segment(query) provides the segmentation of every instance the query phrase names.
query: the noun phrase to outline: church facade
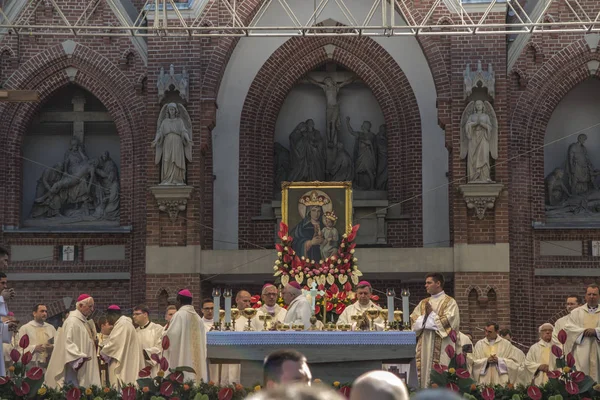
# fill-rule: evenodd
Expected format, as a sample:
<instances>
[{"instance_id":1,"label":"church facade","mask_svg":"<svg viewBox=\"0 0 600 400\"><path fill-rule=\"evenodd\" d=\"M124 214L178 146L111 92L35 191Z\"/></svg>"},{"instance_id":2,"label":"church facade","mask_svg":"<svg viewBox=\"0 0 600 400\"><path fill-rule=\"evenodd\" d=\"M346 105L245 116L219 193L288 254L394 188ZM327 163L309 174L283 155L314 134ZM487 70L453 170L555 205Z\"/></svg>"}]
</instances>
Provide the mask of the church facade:
<instances>
[{"instance_id":1,"label":"church facade","mask_svg":"<svg viewBox=\"0 0 600 400\"><path fill-rule=\"evenodd\" d=\"M10 306L25 321L34 302L46 302L50 315L60 315L82 291L93 296L99 309L116 302L126 308L147 302L157 318L180 288L189 288L199 298L211 296L212 287L248 288L254 295L272 275L278 224L282 217L281 181L353 181L353 222L360 224L356 253L362 272L375 288L410 288L412 304L425 295L422 278L428 270L447 275L447 291L459 301L462 328L478 337L487 319L512 329L516 340L533 344L539 325L564 315L563 305L566 294L584 294L585 284L596 280L600 249L600 123L597 119L599 79L599 35L564 33L524 35L365 37L324 36L306 37L149 37L17 35L4 31L0 40L0 78L3 88L37 90L41 101L18 103L0 102L0 141L2 150L2 242L10 252L9 281L19 294ZM108 25L126 14L134 20L145 1L127 0L121 13L101 1L91 16ZM343 12L329 5L314 24L324 26L343 24ZM263 2L246 0L240 10L245 23L252 21ZM38 25L58 16L49 4L32 12ZM179 1L180 9L196 19L201 1ZM505 3L493 6L489 19L503 22L509 13ZM366 1L345 1L356 15L365 11ZM203 18L217 26L223 14L212 9ZM281 20L283 11L266 12L262 22ZM440 27L459 16L451 14L434 16ZM475 15L485 12L486 4L464 4ZM557 5L545 11L548 19L566 12ZM426 12L429 1L414 3L414 13ZM67 9L67 18L82 12L83 4ZM14 2L11 13L31 12ZM310 16L313 4L308 1L303 12Z\"/></svg>"}]
</instances>

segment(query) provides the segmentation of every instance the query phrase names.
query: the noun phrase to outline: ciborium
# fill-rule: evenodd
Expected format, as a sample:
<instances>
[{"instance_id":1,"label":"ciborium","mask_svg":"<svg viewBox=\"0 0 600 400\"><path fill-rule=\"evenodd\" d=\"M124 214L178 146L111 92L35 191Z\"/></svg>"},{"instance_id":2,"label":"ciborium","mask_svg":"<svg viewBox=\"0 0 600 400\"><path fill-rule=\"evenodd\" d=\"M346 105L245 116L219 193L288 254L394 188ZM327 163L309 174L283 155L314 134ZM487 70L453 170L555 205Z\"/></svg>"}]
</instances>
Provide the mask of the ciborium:
<instances>
[{"instance_id":1,"label":"ciborium","mask_svg":"<svg viewBox=\"0 0 600 400\"><path fill-rule=\"evenodd\" d=\"M402 330L401 323L403 316L403 312L399 310L395 310L393 316L394 314L394 323L396 327L396 329L401 330Z\"/></svg>"},{"instance_id":2,"label":"ciborium","mask_svg":"<svg viewBox=\"0 0 600 400\"><path fill-rule=\"evenodd\" d=\"M378 309L374 307L370 307L366 312L367 317L370 321L370 330L372 331L376 330L374 328L374 321L379 315L379 309Z\"/></svg>"},{"instance_id":3,"label":"ciborium","mask_svg":"<svg viewBox=\"0 0 600 400\"><path fill-rule=\"evenodd\" d=\"M314 315L313 314L310 318L311 327L307 330L312 331L317 331L318 329L316 325L316 324L318 320L316 316Z\"/></svg>"},{"instance_id":4,"label":"ciborium","mask_svg":"<svg viewBox=\"0 0 600 400\"><path fill-rule=\"evenodd\" d=\"M236 331L236 326L235 328L236 320L240 318L241 314L240 310L237 308L232 308L230 312L231 313L231 317L233 329L233 331Z\"/></svg>"},{"instance_id":5,"label":"ciborium","mask_svg":"<svg viewBox=\"0 0 600 400\"><path fill-rule=\"evenodd\" d=\"M249 307L250 308L247 308L243 309L242 314L248 320L248 324L244 331L254 331L254 330L251 325L251 322L253 318L257 315L257 309Z\"/></svg>"},{"instance_id":6,"label":"ciborium","mask_svg":"<svg viewBox=\"0 0 600 400\"><path fill-rule=\"evenodd\" d=\"M273 316L269 314L262 314L260 315L259 316L259 320L262 321L263 321L263 330L267 331L268 329L269 331L269 323L273 318Z\"/></svg>"},{"instance_id":7,"label":"ciborium","mask_svg":"<svg viewBox=\"0 0 600 400\"><path fill-rule=\"evenodd\" d=\"M364 315L362 314L351 315L351 320L355 322L356 326L356 330L363 330L363 328L362 326L365 319Z\"/></svg>"},{"instance_id":8,"label":"ciborium","mask_svg":"<svg viewBox=\"0 0 600 400\"><path fill-rule=\"evenodd\" d=\"M383 319L384 323L384 331L388 331L389 329L388 320L387 322L388 316L388 309L383 309L379 310L379 316Z\"/></svg>"}]
</instances>

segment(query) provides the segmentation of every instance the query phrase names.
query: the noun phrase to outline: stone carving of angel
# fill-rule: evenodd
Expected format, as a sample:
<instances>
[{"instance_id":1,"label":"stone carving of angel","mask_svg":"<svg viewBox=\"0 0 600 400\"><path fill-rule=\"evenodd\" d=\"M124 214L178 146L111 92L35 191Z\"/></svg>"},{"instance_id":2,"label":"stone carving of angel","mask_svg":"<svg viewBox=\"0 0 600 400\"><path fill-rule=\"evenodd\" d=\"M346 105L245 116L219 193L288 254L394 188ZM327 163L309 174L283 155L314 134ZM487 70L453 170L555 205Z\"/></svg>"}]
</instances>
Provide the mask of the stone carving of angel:
<instances>
[{"instance_id":1,"label":"stone carving of angel","mask_svg":"<svg viewBox=\"0 0 600 400\"><path fill-rule=\"evenodd\" d=\"M161 185L186 185L186 162L192 162L192 131L191 120L187 111L183 105L174 103L168 103L163 106L158 119L158 127L155 139L151 145L156 148L155 165L162 161L161 168Z\"/></svg>"},{"instance_id":2,"label":"stone carving of angel","mask_svg":"<svg viewBox=\"0 0 600 400\"><path fill-rule=\"evenodd\" d=\"M468 182L479 183L492 182L490 171L490 154L493 159L497 159L498 155L498 124L495 112L491 104L486 101L477 100L469 103L463 113L461 120L461 136L460 159L467 158L467 164Z\"/></svg>"}]
</instances>

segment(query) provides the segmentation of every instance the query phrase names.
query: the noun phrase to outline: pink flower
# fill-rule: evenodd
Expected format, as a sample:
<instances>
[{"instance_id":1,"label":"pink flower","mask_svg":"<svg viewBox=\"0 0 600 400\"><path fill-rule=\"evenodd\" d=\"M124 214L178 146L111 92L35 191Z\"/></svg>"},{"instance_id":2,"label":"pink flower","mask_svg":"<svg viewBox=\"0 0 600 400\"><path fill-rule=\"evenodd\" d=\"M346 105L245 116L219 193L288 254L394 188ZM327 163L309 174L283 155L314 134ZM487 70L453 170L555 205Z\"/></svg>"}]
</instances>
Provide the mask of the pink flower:
<instances>
[{"instance_id":1,"label":"pink flower","mask_svg":"<svg viewBox=\"0 0 600 400\"><path fill-rule=\"evenodd\" d=\"M573 382L578 383L582 382L585 378L585 373L584 373L580 371L576 371L576 372L571 373L571 378Z\"/></svg>"},{"instance_id":2,"label":"pink flower","mask_svg":"<svg viewBox=\"0 0 600 400\"><path fill-rule=\"evenodd\" d=\"M542 394L539 388L535 386L530 386L527 390L527 395L533 400L539 400L542 398Z\"/></svg>"},{"instance_id":3,"label":"pink flower","mask_svg":"<svg viewBox=\"0 0 600 400\"><path fill-rule=\"evenodd\" d=\"M465 365L466 360L464 354L462 353L460 353L456 355L456 363L458 367L463 367L461 366Z\"/></svg>"},{"instance_id":4,"label":"pink flower","mask_svg":"<svg viewBox=\"0 0 600 400\"><path fill-rule=\"evenodd\" d=\"M443 366L438 363L434 363L433 365L433 369L437 372L441 374L445 372L444 371Z\"/></svg>"},{"instance_id":5,"label":"pink flower","mask_svg":"<svg viewBox=\"0 0 600 400\"><path fill-rule=\"evenodd\" d=\"M552 349L552 354L557 358L561 358L563 355L562 349L559 347L555 345L552 345L551 351Z\"/></svg>"},{"instance_id":6,"label":"pink flower","mask_svg":"<svg viewBox=\"0 0 600 400\"><path fill-rule=\"evenodd\" d=\"M453 346L452 345L448 345L445 349L445 351L449 358L452 359L455 355L455 350Z\"/></svg>"},{"instance_id":7,"label":"pink flower","mask_svg":"<svg viewBox=\"0 0 600 400\"><path fill-rule=\"evenodd\" d=\"M561 370L556 370L554 371L549 371L547 372L547 376L551 379L557 379L561 376L562 372Z\"/></svg>"},{"instance_id":8,"label":"pink flower","mask_svg":"<svg viewBox=\"0 0 600 400\"><path fill-rule=\"evenodd\" d=\"M567 366L571 368L575 365L575 359L572 353L572 352L568 354L566 358Z\"/></svg>"},{"instance_id":9,"label":"pink flower","mask_svg":"<svg viewBox=\"0 0 600 400\"><path fill-rule=\"evenodd\" d=\"M481 394L484 400L494 400L495 396L495 392L494 392L493 388L489 387L485 387L481 392Z\"/></svg>"},{"instance_id":10,"label":"pink flower","mask_svg":"<svg viewBox=\"0 0 600 400\"><path fill-rule=\"evenodd\" d=\"M465 369L462 368L458 368L456 371L456 375L460 378L465 379L469 378L470 376L469 372Z\"/></svg>"},{"instance_id":11,"label":"pink flower","mask_svg":"<svg viewBox=\"0 0 600 400\"><path fill-rule=\"evenodd\" d=\"M567 338L567 334L565 330L563 329L561 329L558 334L558 339L560 343L564 345L566 342Z\"/></svg>"},{"instance_id":12,"label":"pink flower","mask_svg":"<svg viewBox=\"0 0 600 400\"><path fill-rule=\"evenodd\" d=\"M457 332L455 330L451 330L449 334L448 335L452 342L455 343L456 343L457 337Z\"/></svg>"},{"instance_id":13,"label":"pink flower","mask_svg":"<svg viewBox=\"0 0 600 400\"><path fill-rule=\"evenodd\" d=\"M459 392L459 390L458 386L454 383L449 383L445 386L450 390L451 390L455 392Z\"/></svg>"},{"instance_id":14,"label":"pink flower","mask_svg":"<svg viewBox=\"0 0 600 400\"><path fill-rule=\"evenodd\" d=\"M574 395L579 393L579 389L578 384L572 381L567 381L565 384L565 388L569 394Z\"/></svg>"}]
</instances>

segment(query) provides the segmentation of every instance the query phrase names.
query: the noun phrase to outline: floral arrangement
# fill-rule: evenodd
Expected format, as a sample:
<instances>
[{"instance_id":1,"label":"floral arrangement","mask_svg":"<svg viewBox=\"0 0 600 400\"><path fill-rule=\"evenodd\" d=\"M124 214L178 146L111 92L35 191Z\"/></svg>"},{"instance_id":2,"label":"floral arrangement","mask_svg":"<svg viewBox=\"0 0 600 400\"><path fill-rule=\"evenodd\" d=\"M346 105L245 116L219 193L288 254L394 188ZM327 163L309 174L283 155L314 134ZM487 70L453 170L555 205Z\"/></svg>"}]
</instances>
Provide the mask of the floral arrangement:
<instances>
[{"instance_id":1,"label":"floral arrangement","mask_svg":"<svg viewBox=\"0 0 600 400\"><path fill-rule=\"evenodd\" d=\"M30 343L29 337L25 334L20 338L18 346L21 348L21 351L15 348L10 353L10 358L14 364L9 369L9 376L0 377L0 395L4 398L7 390L15 396L21 398L30 398L35 396L42 385L43 381L44 373L42 369L38 367L27 367L33 358L33 354L29 351L25 352Z\"/></svg>"},{"instance_id":2,"label":"floral arrangement","mask_svg":"<svg viewBox=\"0 0 600 400\"><path fill-rule=\"evenodd\" d=\"M314 282L319 291L324 291L325 295L318 295L316 299L315 314L322 315L324 320L334 319L342 313L347 306L353 303L355 296L353 291L362 275L357 264L358 260L355 256L355 239L360 225L353 226L348 234L343 235L337 252L324 260L317 261L298 256L292 247L293 239L289 234L287 224L281 223L278 235L281 240L281 244L276 244L278 258L275 262L274 268L275 283L285 286L290 281L294 280L306 290L310 290Z\"/></svg>"},{"instance_id":3,"label":"floral arrangement","mask_svg":"<svg viewBox=\"0 0 600 400\"><path fill-rule=\"evenodd\" d=\"M456 392L464 392L468 393L476 387L476 382L471 378L467 368L467 361L465 355L456 351L457 332L451 329L449 336L453 344L449 344L445 349L445 352L448 356L450 360L448 366L438 364L438 363L433 364L433 369L430 376L432 386L441 387L445 387Z\"/></svg>"}]
</instances>

